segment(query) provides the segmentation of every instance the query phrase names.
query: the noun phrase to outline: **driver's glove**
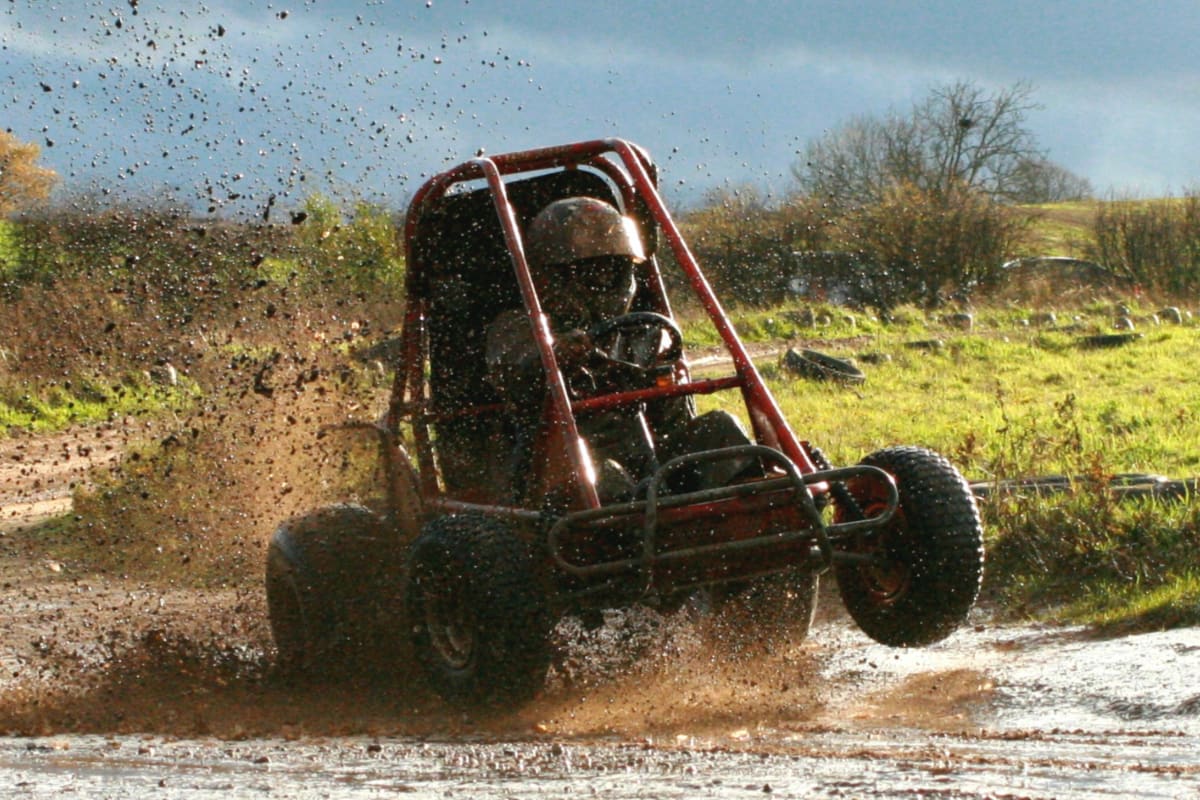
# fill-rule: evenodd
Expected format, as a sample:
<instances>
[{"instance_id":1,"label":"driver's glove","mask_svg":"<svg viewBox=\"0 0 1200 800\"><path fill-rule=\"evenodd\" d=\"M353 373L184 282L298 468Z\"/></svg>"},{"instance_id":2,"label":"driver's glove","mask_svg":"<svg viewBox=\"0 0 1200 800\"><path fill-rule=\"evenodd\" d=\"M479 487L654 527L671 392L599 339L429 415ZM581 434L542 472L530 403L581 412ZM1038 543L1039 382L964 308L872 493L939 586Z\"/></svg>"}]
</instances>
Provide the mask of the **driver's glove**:
<instances>
[{"instance_id":1,"label":"driver's glove","mask_svg":"<svg viewBox=\"0 0 1200 800\"><path fill-rule=\"evenodd\" d=\"M585 331L576 328L555 335L554 348L555 356L562 368L580 365L584 363L592 353L594 349L591 338Z\"/></svg>"}]
</instances>

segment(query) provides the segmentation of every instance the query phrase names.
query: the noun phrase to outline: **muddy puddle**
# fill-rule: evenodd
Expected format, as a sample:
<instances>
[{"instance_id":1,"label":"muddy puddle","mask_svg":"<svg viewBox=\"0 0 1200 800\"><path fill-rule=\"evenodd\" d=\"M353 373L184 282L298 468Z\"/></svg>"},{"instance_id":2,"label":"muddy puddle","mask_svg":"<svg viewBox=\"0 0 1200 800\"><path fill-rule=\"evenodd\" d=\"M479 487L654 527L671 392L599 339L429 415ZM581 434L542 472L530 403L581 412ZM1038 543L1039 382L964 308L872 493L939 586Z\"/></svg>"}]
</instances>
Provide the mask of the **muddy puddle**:
<instances>
[{"instance_id":1,"label":"muddy puddle","mask_svg":"<svg viewBox=\"0 0 1200 800\"><path fill-rule=\"evenodd\" d=\"M252 579L204 590L145 583L121 574L87 574L38 554L12 523L31 520L12 504L60 500L87 464L121 446L90 432L53 441L17 443L7 459L8 487L24 487L3 502L11 514L0 533L0 796L139 798L277 797L289 798L460 797L914 797L993 798L1193 797L1200 794L1200 689L1191 678L1200 652L1200 631L1188 629L1101 639L1075 628L998 625L982 609L950 640L922 650L894 650L871 643L847 619L827 586L814 634L805 642L761 641L750 627L732 631L685 612L665 619L650 612L610 615L605 626L590 632L568 622L559 631L564 653L541 698L520 711L482 716L449 711L425 689L402 650L369 664L340 665L324 680L297 682L275 674L261 586Z\"/></svg>"},{"instance_id":2,"label":"muddy puddle","mask_svg":"<svg viewBox=\"0 0 1200 800\"><path fill-rule=\"evenodd\" d=\"M1190 797L1200 793L1200 693L1189 677L1200 649L1200 631L1182 630L1099 640L1078 629L993 625L984 613L945 643L919 650L894 650L869 643L842 614L829 592L814 634L804 643L717 640L705 622L684 614L664 620L652 614L610 617L608 625L589 634L568 625L560 630L566 652L541 698L520 712L482 716L446 711L401 661L302 684L274 675L255 592L154 592L114 581L89 583L50 572L40 592L8 584L0 718L0 788L7 795L133 798L278 797L629 797Z\"/></svg>"}]
</instances>

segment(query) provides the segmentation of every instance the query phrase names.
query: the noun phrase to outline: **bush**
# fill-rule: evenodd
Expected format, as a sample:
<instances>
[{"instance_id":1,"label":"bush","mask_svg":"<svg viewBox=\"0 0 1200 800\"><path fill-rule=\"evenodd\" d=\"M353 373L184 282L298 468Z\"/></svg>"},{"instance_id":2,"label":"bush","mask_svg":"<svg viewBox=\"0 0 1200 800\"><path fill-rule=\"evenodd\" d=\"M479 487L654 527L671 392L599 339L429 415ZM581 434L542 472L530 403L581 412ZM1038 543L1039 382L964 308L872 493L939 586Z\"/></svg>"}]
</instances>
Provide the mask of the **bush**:
<instances>
[{"instance_id":1,"label":"bush","mask_svg":"<svg viewBox=\"0 0 1200 800\"><path fill-rule=\"evenodd\" d=\"M274 347L301 355L321 341L353 339L397 326L402 310L403 262L389 215L381 209L362 207L349 225L274 225L197 218L166 207L144 209L82 201L27 215L0 227L0 291L8 312L0 316L0 388L43 379L105 380L125 369L150 370L164 360L208 389L223 367L212 357L214 345Z\"/></svg>"},{"instance_id":2,"label":"bush","mask_svg":"<svg viewBox=\"0 0 1200 800\"><path fill-rule=\"evenodd\" d=\"M1028 222L1010 208L998 204L981 193L964 188L944 194L921 190L911 185L900 185L887 192L879 203L848 212L839 225L845 236L846 249L856 253L863 272L852 299L885 313L902 304L911 303L933 308L949 298L964 299L981 289L995 284L1007 255L1013 251Z\"/></svg>"},{"instance_id":3,"label":"bush","mask_svg":"<svg viewBox=\"0 0 1200 800\"><path fill-rule=\"evenodd\" d=\"M752 305L765 305L777 303L789 295L795 252L825 249L828 239L827 220L820 206L802 198L795 198L774 207L753 186L709 195L705 206L686 215L682 221L685 236L719 296Z\"/></svg>"},{"instance_id":4,"label":"bush","mask_svg":"<svg viewBox=\"0 0 1200 800\"><path fill-rule=\"evenodd\" d=\"M685 234L719 295L757 306L776 304L798 291L887 312L905 303L933 307L952 297L963 298L997 283L1002 265L1019 244L1031 220L1016 210L993 200L980 191L962 187L946 192L921 189L911 184L899 184L884 192L881 201L845 210L836 218L811 198L793 198L774 208L753 188L709 196L707 205L684 217Z\"/></svg>"},{"instance_id":5,"label":"bush","mask_svg":"<svg viewBox=\"0 0 1200 800\"><path fill-rule=\"evenodd\" d=\"M287 232L276 227L197 219L184 212L169 207L147 208L101 204L85 199L62 207L27 215L14 224L12 235L17 255L15 267L9 270L9 295L32 283L49 286L65 279L83 277L109 283L109 288L137 307L152 305L186 315L194 311L197 304L254 278L256 266L269 255L289 249Z\"/></svg>"},{"instance_id":6,"label":"bush","mask_svg":"<svg viewBox=\"0 0 1200 800\"><path fill-rule=\"evenodd\" d=\"M395 290L403 287L404 267L403 250L392 215L386 208L363 202L356 203L348 223L343 218L340 209L333 200L322 195L312 195L306 202L297 236L303 279L311 284L365 292L381 289Z\"/></svg>"},{"instance_id":7,"label":"bush","mask_svg":"<svg viewBox=\"0 0 1200 800\"><path fill-rule=\"evenodd\" d=\"M289 226L198 218L168 206L145 208L106 204L87 199L25 216L0 231L0 273L10 299L30 285L51 286L66 279L83 277L105 283L130 306L169 314L177 321L195 314L199 306L236 305L238 290L267 281L319 292L372 293L385 288L391 297L403 284L403 253L392 214L382 207L359 202L347 224L333 200L314 194Z\"/></svg>"},{"instance_id":8,"label":"bush","mask_svg":"<svg viewBox=\"0 0 1200 800\"><path fill-rule=\"evenodd\" d=\"M1200 288L1200 193L1193 191L1182 199L1161 201L1116 201L1101 205L1097 212L1093 226L1095 241L1095 260L1146 289L1157 291L1171 297L1194 293Z\"/></svg>"}]
</instances>

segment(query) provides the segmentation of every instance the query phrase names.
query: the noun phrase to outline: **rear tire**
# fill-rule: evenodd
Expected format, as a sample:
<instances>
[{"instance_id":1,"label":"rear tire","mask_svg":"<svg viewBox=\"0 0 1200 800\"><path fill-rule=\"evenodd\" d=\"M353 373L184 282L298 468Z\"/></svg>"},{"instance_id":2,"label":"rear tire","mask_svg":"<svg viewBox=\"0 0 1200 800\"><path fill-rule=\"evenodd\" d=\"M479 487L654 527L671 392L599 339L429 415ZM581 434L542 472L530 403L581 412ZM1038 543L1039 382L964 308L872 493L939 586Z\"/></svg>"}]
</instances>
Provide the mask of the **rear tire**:
<instances>
[{"instance_id":1,"label":"rear tire","mask_svg":"<svg viewBox=\"0 0 1200 800\"><path fill-rule=\"evenodd\" d=\"M399 589L402 564L394 536L380 517L364 506L339 503L284 522L274 534L268 548L266 568L266 590L269 620L278 653L277 664L282 671L293 674L313 673L356 662L361 666L387 648L388 641L396 639L395 615L401 604Z\"/></svg>"},{"instance_id":2,"label":"rear tire","mask_svg":"<svg viewBox=\"0 0 1200 800\"><path fill-rule=\"evenodd\" d=\"M268 550L266 570L266 593L270 626L277 651L276 666L284 672L294 673L303 671L310 658L315 658L316 651L324 649L318 642L331 639L330 627L326 622L308 618L316 611L315 607L306 608L304 597L307 588L311 585L310 570L302 557L297 554L286 529L281 526L272 538Z\"/></svg>"},{"instance_id":3,"label":"rear tire","mask_svg":"<svg viewBox=\"0 0 1200 800\"><path fill-rule=\"evenodd\" d=\"M895 478L901 502L894 518L880 530L860 536L857 552L882 556L882 562L871 564L837 563L836 570L840 594L850 615L870 638L891 646L921 646L944 639L964 622L979 593L983 575L984 557L982 526L973 493L958 471L945 459L932 451L915 447L893 447L871 454L861 463L883 469ZM858 478L846 482L853 499L868 517L878 512L886 500L886 492L877 480ZM856 511L838 503L836 514L842 520L852 517Z\"/></svg>"},{"instance_id":4,"label":"rear tire","mask_svg":"<svg viewBox=\"0 0 1200 800\"><path fill-rule=\"evenodd\" d=\"M529 701L543 685L550 662L551 616L528 544L517 538L505 522L477 515L439 517L431 521L414 544L409 557L409 577L406 601L414 651L434 689L448 702L458 707L513 706Z\"/></svg>"}]
</instances>

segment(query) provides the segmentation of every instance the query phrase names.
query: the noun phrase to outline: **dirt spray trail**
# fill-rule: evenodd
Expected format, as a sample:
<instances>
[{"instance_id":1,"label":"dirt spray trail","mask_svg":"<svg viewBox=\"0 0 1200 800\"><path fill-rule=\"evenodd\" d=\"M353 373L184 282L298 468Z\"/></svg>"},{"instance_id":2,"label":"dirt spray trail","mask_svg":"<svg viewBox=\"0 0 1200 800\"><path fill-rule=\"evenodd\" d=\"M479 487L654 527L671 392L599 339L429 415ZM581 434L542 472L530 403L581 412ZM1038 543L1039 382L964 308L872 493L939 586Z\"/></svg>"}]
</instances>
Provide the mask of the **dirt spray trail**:
<instances>
[{"instance_id":1,"label":"dirt spray trail","mask_svg":"<svg viewBox=\"0 0 1200 800\"><path fill-rule=\"evenodd\" d=\"M1157 686L1155 704L1139 703L1124 680L1100 690L1089 680L1102 674L1131 676L1147 662L1188 658L1195 636L1166 634L1096 644L1072 633L1013 628L972 631L928 651L895 653L862 642L844 621L827 620L798 655L742 659L740 668L692 672L707 656L682 642L618 676L588 678L587 686L552 686L544 698L514 717L482 718L449 713L414 687L359 686L355 691L281 686L186 662L159 666L135 680L140 701L159 715L125 720L132 733L81 734L63 730L0 742L2 775L33 797L69 790L94 796L191 798L264 791L279 797L374 797L397 792L418 796L551 797L571 789L611 797L885 797L934 795L956 797L1187 797L1200 789L1197 715L1184 686ZM115 696L118 707L134 698L108 686L79 702L98 706ZM786 676L797 685L786 694L773 682ZM1081 665L1078 647L1100 654Z\"/></svg>"}]
</instances>

